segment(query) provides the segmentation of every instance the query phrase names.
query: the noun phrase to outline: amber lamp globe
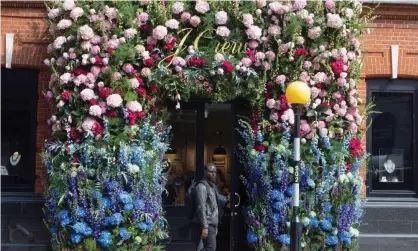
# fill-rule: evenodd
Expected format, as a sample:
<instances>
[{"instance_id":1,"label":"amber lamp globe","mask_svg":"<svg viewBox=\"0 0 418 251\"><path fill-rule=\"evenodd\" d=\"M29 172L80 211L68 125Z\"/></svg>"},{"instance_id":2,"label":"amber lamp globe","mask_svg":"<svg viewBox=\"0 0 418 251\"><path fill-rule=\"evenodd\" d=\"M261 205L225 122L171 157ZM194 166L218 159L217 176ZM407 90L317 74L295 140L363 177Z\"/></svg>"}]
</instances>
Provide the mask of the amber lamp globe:
<instances>
[{"instance_id":1,"label":"amber lamp globe","mask_svg":"<svg viewBox=\"0 0 418 251\"><path fill-rule=\"evenodd\" d=\"M309 87L306 83L299 81L294 81L287 86L286 91L286 95L287 101L291 104L299 104L303 105L308 103L310 99L311 92Z\"/></svg>"}]
</instances>

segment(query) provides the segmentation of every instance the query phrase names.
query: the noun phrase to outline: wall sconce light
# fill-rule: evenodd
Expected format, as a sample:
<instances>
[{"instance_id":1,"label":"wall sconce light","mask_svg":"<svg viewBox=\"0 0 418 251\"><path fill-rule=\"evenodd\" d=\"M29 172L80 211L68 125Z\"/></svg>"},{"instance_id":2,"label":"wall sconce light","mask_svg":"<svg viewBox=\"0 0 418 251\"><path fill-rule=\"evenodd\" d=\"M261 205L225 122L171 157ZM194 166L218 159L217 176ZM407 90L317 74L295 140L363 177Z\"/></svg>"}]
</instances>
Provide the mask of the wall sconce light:
<instances>
[{"instance_id":1,"label":"wall sconce light","mask_svg":"<svg viewBox=\"0 0 418 251\"><path fill-rule=\"evenodd\" d=\"M166 160L171 161L177 159L177 155L175 149L171 149L171 147L165 154L165 159L168 159Z\"/></svg>"},{"instance_id":2,"label":"wall sconce light","mask_svg":"<svg viewBox=\"0 0 418 251\"><path fill-rule=\"evenodd\" d=\"M212 159L215 161L225 161L227 153L226 152L225 148L223 148L221 144L222 144L222 133L218 132L217 133L219 136L219 143L218 147L214 150L213 157Z\"/></svg>"}]
</instances>

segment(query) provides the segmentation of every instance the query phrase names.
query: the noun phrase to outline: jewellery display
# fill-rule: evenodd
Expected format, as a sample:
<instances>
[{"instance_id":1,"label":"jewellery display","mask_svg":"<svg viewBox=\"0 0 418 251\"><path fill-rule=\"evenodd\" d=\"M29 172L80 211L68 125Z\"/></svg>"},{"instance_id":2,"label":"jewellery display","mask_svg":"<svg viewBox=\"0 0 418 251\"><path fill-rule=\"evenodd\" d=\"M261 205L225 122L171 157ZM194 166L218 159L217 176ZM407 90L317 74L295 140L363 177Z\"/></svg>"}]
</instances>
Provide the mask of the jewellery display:
<instances>
[{"instance_id":1,"label":"jewellery display","mask_svg":"<svg viewBox=\"0 0 418 251\"><path fill-rule=\"evenodd\" d=\"M19 152L15 152L10 158L10 162L12 166L16 166L19 162L21 158L21 156Z\"/></svg>"},{"instance_id":2,"label":"jewellery display","mask_svg":"<svg viewBox=\"0 0 418 251\"><path fill-rule=\"evenodd\" d=\"M387 179L384 175L381 180L381 182L387 182Z\"/></svg>"},{"instance_id":3,"label":"jewellery display","mask_svg":"<svg viewBox=\"0 0 418 251\"><path fill-rule=\"evenodd\" d=\"M392 180L392 182L398 182L398 178L396 177L395 176Z\"/></svg>"},{"instance_id":4,"label":"jewellery display","mask_svg":"<svg viewBox=\"0 0 418 251\"><path fill-rule=\"evenodd\" d=\"M387 172L389 173L393 173L394 169L395 171L396 166L394 162L390 159L388 160L384 163L384 167Z\"/></svg>"},{"instance_id":5,"label":"jewellery display","mask_svg":"<svg viewBox=\"0 0 418 251\"><path fill-rule=\"evenodd\" d=\"M8 175L8 171L6 167L7 166L1 166L1 175Z\"/></svg>"}]
</instances>

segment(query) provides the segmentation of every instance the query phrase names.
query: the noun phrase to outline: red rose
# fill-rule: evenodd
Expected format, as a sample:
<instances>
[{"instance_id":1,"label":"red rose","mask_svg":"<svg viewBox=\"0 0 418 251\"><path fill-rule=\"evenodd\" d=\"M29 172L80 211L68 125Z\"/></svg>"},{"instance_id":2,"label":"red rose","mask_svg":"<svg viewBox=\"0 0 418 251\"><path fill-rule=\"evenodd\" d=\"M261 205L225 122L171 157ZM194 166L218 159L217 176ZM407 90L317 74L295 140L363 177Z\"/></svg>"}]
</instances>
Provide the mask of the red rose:
<instances>
[{"instance_id":1,"label":"red rose","mask_svg":"<svg viewBox=\"0 0 418 251\"><path fill-rule=\"evenodd\" d=\"M150 91L153 92L157 92L158 88L155 84L154 84L150 86Z\"/></svg>"},{"instance_id":2,"label":"red rose","mask_svg":"<svg viewBox=\"0 0 418 251\"><path fill-rule=\"evenodd\" d=\"M74 75L76 76L80 76L78 75L84 74L84 75L88 73L83 69L79 67L80 68L76 68L74 71Z\"/></svg>"},{"instance_id":3,"label":"red rose","mask_svg":"<svg viewBox=\"0 0 418 251\"><path fill-rule=\"evenodd\" d=\"M259 152L265 151L266 149L267 148L263 145L258 145L254 147L255 150Z\"/></svg>"},{"instance_id":4,"label":"red rose","mask_svg":"<svg viewBox=\"0 0 418 251\"><path fill-rule=\"evenodd\" d=\"M152 56L153 59L156 60L160 57L159 56L158 53L153 53Z\"/></svg>"},{"instance_id":5,"label":"red rose","mask_svg":"<svg viewBox=\"0 0 418 251\"><path fill-rule=\"evenodd\" d=\"M100 89L99 92L99 97L105 99L103 98L107 98L110 94L111 96L112 91L111 88L107 87L104 87Z\"/></svg>"},{"instance_id":6,"label":"red rose","mask_svg":"<svg viewBox=\"0 0 418 251\"><path fill-rule=\"evenodd\" d=\"M163 60L165 61L163 62L170 63L172 61L173 57L174 56L169 56Z\"/></svg>"},{"instance_id":7,"label":"red rose","mask_svg":"<svg viewBox=\"0 0 418 251\"><path fill-rule=\"evenodd\" d=\"M91 105L96 105L97 104L97 100L95 99L91 99L90 102Z\"/></svg>"},{"instance_id":8,"label":"red rose","mask_svg":"<svg viewBox=\"0 0 418 251\"><path fill-rule=\"evenodd\" d=\"M92 131L94 135L99 135L103 133L103 126L98 122L96 120L93 126L93 130Z\"/></svg>"},{"instance_id":9,"label":"red rose","mask_svg":"<svg viewBox=\"0 0 418 251\"><path fill-rule=\"evenodd\" d=\"M296 48L295 55L297 57L301 55L305 55L308 56L309 54L308 50L307 50L303 48L298 48L297 50Z\"/></svg>"},{"instance_id":10,"label":"red rose","mask_svg":"<svg viewBox=\"0 0 418 251\"><path fill-rule=\"evenodd\" d=\"M142 111L137 113L137 118L139 118L140 119L145 117L145 112Z\"/></svg>"},{"instance_id":11,"label":"red rose","mask_svg":"<svg viewBox=\"0 0 418 251\"><path fill-rule=\"evenodd\" d=\"M69 133L70 138L72 139L76 139L78 135L78 132L73 128L72 128Z\"/></svg>"},{"instance_id":12,"label":"red rose","mask_svg":"<svg viewBox=\"0 0 418 251\"><path fill-rule=\"evenodd\" d=\"M320 104L323 106L328 107L329 105L329 103L325 101Z\"/></svg>"},{"instance_id":13,"label":"red rose","mask_svg":"<svg viewBox=\"0 0 418 251\"><path fill-rule=\"evenodd\" d=\"M253 57L255 54L255 50L248 50L247 49L246 54L248 57Z\"/></svg>"},{"instance_id":14,"label":"red rose","mask_svg":"<svg viewBox=\"0 0 418 251\"><path fill-rule=\"evenodd\" d=\"M167 50L168 49L167 45L166 45L162 46L163 51L164 50Z\"/></svg>"},{"instance_id":15,"label":"red rose","mask_svg":"<svg viewBox=\"0 0 418 251\"><path fill-rule=\"evenodd\" d=\"M107 117L117 117L118 115L118 111L116 110L110 110L112 111L107 111L106 114Z\"/></svg>"},{"instance_id":16,"label":"red rose","mask_svg":"<svg viewBox=\"0 0 418 251\"><path fill-rule=\"evenodd\" d=\"M134 112L128 110L128 115L127 119L130 120L135 120L137 118L137 114L138 113Z\"/></svg>"},{"instance_id":17,"label":"red rose","mask_svg":"<svg viewBox=\"0 0 418 251\"><path fill-rule=\"evenodd\" d=\"M345 63L342 61L335 61L331 63L331 65L332 71L333 71L335 75L339 76L343 71L344 73L344 69Z\"/></svg>"},{"instance_id":18,"label":"red rose","mask_svg":"<svg viewBox=\"0 0 418 251\"><path fill-rule=\"evenodd\" d=\"M114 51L114 49L112 48L108 48L107 51L108 54L112 54Z\"/></svg>"},{"instance_id":19,"label":"red rose","mask_svg":"<svg viewBox=\"0 0 418 251\"><path fill-rule=\"evenodd\" d=\"M351 139L351 140L349 145L351 150L351 154L353 157L357 157L361 156L363 152L363 148L362 148L360 139L355 138Z\"/></svg>"},{"instance_id":20,"label":"red rose","mask_svg":"<svg viewBox=\"0 0 418 251\"><path fill-rule=\"evenodd\" d=\"M64 91L61 95L62 100L66 102L67 102L69 101L72 94L72 92L68 91Z\"/></svg>"},{"instance_id":21,"label":"red rose","mask_svg":"<svg viewBox=\"0 0 418 251\"><path fill-rule=\"evenodd\" d=\"M272 87L273 86L273 82L271 80L267 82L266 85L268 87Z\"/></svg>"},{"instance_id":22,"label":"red rose","mask_svg":"<svg viewBox=\"0 0 418 251\"><path fill-rule=\"evenodd\" d=\"M137 117L137 113L136 112L128 111L128 115L127 120L128 118L129 125L134 125L136 122Z\"/></svg>"},{"instance_id":23,"label":"red rose","mask_svg":"<svg viewBox=\"0 0 418 251\"><path fill-rule=\"evenodd\" d=\"M201 67L205 66L206 62L205 59L199 58L190 58L187 63L188 63L188 65L192 66L196 66Z\"/></svg>"},{"instance_id":24,"label":"red rose","mask_svg":"<svg viewBox=\"0 0 418 251\"><path fill-rule=\"evenodd\" d=\"M348 172L352 169L352 165L347 163L346 166L346 172Z\"/></svg>"},{"instance_id":25,"label":"red rose","mask_svg":"<svg viewBox=\"0 0 418 251\"><path fill-rule=\"evenodd\" d=\"M146 45L146 50L150 51L151 50L155 47L152 45Z\"/></svg>"},{"instance_id":26,"label":"red rose","mask_svg":"<svg viewBox=\"0 0 418 251\"><path fill-rule=\"evenodd\" d=\"M139 77L138 76L137 81L138 81L140 86L143 85L143 79Z\"/></svg>"},{"instance_id":27,"label":"red rose","mask_svg":"<svg viewBox=\"0 0 418 251\"><path fill-rule=\"evenodd\" d=\"M137 93L139 96L144 97L146 94L146 89L142 87L141 87L137 89Z\"/></svg>"},{"instance_id":28,"label":"red rose","mask_svg":"<svg viewBox=\"0 0 418 251\"><path fill-rule=\"evenodd\" d=\"M102 58L99 56L95 56L95 63L94 64L98 66L103 66L103 58Z\"/></svg>"},{"instance_id":29,"label":"red rose","mask_svg":"<svg viewBox=\"0 0 418 251\"><path fill-rule=\"evenodd\" d=\"M153 99L153 96L149 95L148 94L147 98L150 103Z\"/></svg>"},{"instance_id":30,"label":"red rose","mask_svg":"<svg viewBox=\"0 0 418 251\"><path fill-rule=\"evenodd\" d=\"M323 83L317 83L316 86L317 88L322 89L323 87Z\"/></svg>"},{"instance_id":31,"label":"red rose","mask_svg":"<svg viewBox=\"0 0 418 251\"><path fill-rule=\"evenodd\" d=\"M130 74L131 79L132 78L135 77L135 76L137 72L137 70L135 69L133 69Z\"/></svg>"},{"instance_id":32,"label":"red rose","mask_svg":"<svg viewBox=\"0 0 418 251\"><path fill-rule=\"evenodd\" d=\"M234 66L229 62L228 61L224 61L222 65L224 69L228 72L232 72L234 70Z\"/></svg>"},{"instance_id":33,"label":"red rose","mask_svg":"<svg viewBox=\"0 0 418 251\"><path fill-rule=\"evenodd\" d=\"M280 100L280 107L281 109L279 110L283 111L287 110L289 107L287 99L285 95L281 95Z\"/></svg>"},{"instance_id":34,"label":"red rose","mask_svg":"<svg viewBox=\"0 0 418 251\"><path fill-rule=\"evenodd\" d=\"M169 49L173 49L174 47L174 45L172 44L168 44L167 47Z\"/></svg>"},{"instance_id":35,"label":"red rose","mask_svg":"<svg viewBox=\"0 0 418 251\"><path fill-rule=\"evenodd\" d=\"M140 29L143 31L144 31L148 30L149 26L146 24L142 24L144 25L141 25Z\"/></svg>"},{"instance_id":36,"label":"red rose","mask_svg":"<svg viewBox=\"0 0 418 251\"><path fill-rule=\"evenodd\" d=\"M151 58L146 58L148 59L144 60L144 65L148 67L151 67L153 64L153 59Z\"/></svg>"}]
</instances>

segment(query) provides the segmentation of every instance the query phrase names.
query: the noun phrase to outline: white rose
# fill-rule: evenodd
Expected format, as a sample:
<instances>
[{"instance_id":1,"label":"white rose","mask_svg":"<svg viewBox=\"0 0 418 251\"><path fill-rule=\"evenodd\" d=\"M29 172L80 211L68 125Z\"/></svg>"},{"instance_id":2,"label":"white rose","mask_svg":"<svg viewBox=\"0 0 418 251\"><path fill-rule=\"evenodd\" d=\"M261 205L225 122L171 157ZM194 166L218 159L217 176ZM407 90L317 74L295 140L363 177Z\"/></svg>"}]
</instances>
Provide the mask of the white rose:
<instances>
[{"instance_id":1,"label":"white rose","mask_svg":"<svg viewBox=\"0 0 418 251\"><path fill-rule=\"evenodd\" d=\"M128 172L133 173L131 174L139 173L139 166L134 164L128 164Z\"/></svg>"}]
</instances>

